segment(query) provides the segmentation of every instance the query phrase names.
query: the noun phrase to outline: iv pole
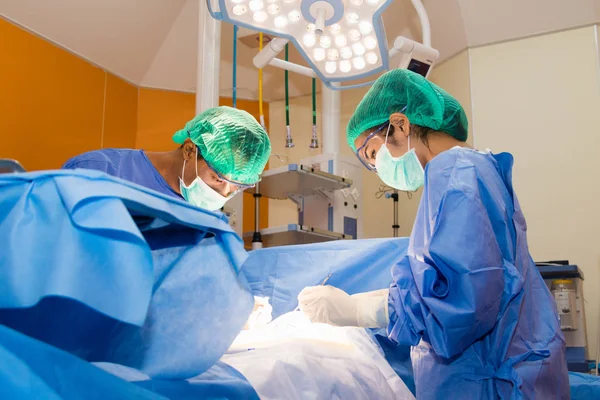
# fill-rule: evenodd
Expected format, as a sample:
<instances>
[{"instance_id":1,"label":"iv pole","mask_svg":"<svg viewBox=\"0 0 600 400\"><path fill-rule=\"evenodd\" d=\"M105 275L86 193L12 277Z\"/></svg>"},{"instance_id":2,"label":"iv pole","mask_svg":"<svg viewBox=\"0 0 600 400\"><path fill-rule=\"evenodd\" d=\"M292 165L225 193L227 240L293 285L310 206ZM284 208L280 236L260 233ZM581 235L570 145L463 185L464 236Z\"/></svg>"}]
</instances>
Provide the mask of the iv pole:
<instances>
[{"instance_id":1,"label":"iv pole","mask_svg":"<svg viewBox=\"0 0 600 400\"><path fill-rule=\"evenodd\" d=\"M399 195L398 190L394 190L394 192L392 193L386 193L384 197L393 199L393 226L392 224L393 232L393 237L398 237L400 225L399 224L399 218L398 207Z\"/></svg>"}]
</instances>

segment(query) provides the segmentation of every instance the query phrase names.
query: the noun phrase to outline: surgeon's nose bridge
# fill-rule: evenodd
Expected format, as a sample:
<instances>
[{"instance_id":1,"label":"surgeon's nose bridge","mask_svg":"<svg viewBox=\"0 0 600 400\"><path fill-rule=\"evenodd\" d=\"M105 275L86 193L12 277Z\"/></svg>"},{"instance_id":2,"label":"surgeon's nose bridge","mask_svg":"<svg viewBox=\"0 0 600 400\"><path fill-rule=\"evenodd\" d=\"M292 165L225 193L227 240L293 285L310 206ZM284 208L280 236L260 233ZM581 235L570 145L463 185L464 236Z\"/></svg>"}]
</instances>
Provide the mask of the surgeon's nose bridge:
<instances>
[{"instance_id":1,"label":"surgeon's nose bridge","mask_svg":"<svg viewBox=\"0 0 600 400\"><path fill-rule=\"evenodd\" d=\"M239 190L238 186L229 182L225 181L221 181L221 182L216 183L212 186L211 187L216 191L222 195L222 196L227 197Z\"/></svg>"},{"instance_id":2,"label":"surgeon's nose bridge","mask_svg":"<svg viewBox=\"0 0 600 400\"><path fill-rule=\"evenodd\" d=\"M238 186L232 183L227 182L223 182L225 183L226 193L223 195L228 196L234 193L240 189Z\"/></svg>"},{"instance_id":3,"label":"surgeon's nose bridge","mask_svg":"<svg viewBox=\"0 0 600 400\"><path fill-rule=\"evenodd\" d=\"M377 154L381 147L385 143L385 139L379 136L374 136L368 143L359 155L364 160L370 164L374 164Z\"/></svg>"}]
</instances>

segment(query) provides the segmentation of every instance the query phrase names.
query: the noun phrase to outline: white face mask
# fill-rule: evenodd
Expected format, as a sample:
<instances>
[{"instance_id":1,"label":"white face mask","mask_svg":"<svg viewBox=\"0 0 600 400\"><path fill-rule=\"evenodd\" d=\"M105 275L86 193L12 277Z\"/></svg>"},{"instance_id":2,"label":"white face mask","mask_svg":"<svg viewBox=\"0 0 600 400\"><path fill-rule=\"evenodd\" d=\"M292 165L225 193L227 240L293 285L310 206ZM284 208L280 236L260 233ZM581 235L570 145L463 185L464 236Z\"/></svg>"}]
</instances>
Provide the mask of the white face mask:
<instances>
[{"instance_id":1,"label":"white face mask","mask_svg":"<svg viewBox=\"0 0 600 400\"><path fill-rule=\"evenodd\" d=\"M376 157L376 167L377 173L383 182L389 186L402 191L415 191L424 184L424 170L416 154L415 150L410 148L410 134L408 137L408 150L403 156L396 158L392 156L387 147L387 141L391 123L386 134L385 144L381 146Z\"/></svg>"},{"instance_id":2,"label":"white face mask","mask_svg":"<svg viewBox=\"0 0 600 400\"><path fill-rule=\"evenodd\" d=\"M198 175L197 166L198 158L197 156L198 150L196 147L196 177L191 184L186 186L184 182L185 160L183 165L182 174L180 181L180 191L185 200L198 207L211 211L216 211L222 208L225 204L233 195L226 197L217 192L202 180Z\"/></svg>"}]
</instances>

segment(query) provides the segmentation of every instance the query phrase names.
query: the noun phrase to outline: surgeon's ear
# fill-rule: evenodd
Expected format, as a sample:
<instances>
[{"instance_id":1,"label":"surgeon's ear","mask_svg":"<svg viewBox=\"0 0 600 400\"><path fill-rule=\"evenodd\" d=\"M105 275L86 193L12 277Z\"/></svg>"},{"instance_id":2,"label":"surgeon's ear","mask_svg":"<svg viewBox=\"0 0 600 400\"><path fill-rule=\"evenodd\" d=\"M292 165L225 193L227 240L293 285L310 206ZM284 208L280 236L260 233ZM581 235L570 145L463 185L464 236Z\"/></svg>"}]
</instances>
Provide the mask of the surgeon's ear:
<instances>
[{"instance_id":1,"label":"surgeon's ear","mask_svg":"<svg viewBox=\"0 0 600 400\"><path fill-rule=\"evenodd\" d=\"M187 139L186 139L182 147L184 160L188 161L195 157L196 155L196 146L189 138Z\"/></svg>"},{"instance_id":2,"label":"surgeon's ear","mask_svg":"<svg viewBox=\"0 0 600 400\"><path fill-rule=\"evenodd\" d=\"M399 113L394 113L390 115L390 123L395 127L394 132L401 132L404 137L408 137L410 130L410 124L408 119L405 114Z\"/></svg>"}]
</instances>

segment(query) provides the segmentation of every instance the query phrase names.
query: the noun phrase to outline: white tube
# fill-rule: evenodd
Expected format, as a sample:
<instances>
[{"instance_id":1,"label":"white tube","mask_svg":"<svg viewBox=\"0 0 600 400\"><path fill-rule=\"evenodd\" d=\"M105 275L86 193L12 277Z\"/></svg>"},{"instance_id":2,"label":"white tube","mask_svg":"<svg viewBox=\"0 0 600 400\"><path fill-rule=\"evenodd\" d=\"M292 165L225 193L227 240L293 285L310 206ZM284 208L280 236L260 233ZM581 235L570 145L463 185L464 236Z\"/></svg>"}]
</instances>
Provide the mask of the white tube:
<instances>
[{"instance_id":1,"label":"white tube","mask_svg":"<svg viewBox=\"0 0 600 400\"><path fill-rule=\"evenodd\" d=\"M401 36L399 36L394 40L393 44L388 53L388 56L390 60L397 55L401 53L410 53L414 48L414 42L408 39Z\"/></svg>"},{"instance_id":2,"label":"white tube","mask_svg":"<svg viewBox=\"0 0 600 400\"><path fill-rule=\"evenodd\" d=\"M425 46L431 47L431 30L429 18L425 8L420 0L411 0L412 3L419 17L422 29L422 41Z\"/></svg>"},{"instance_id":3,"label":"white tube","mask_svg":"<svg viewBox=\"0 0 600 400\"><path fill-rule=\"evenodd\" d=\"M400 53L400 52L397 48L393 47L389 50L388 54L388 58L391 60L394 57Z\"/></svg>"},{"instance_id":4,"label":"white tube","mask_svg":"<svg viewBox=\"0 0 600 400\"><path fill-rule=\"evenodd\" d=\"M200 4L199 11L198 47L197 68L196 101L196 115L207 109L218 106L219 98L219 79L220 57L221 26L220 22L213 18L205 5Z\"/></svg>"},{"instance_id":5,"label":"white tube","mask_svg":"<svg viewBox=\"0 0 600 400\"><path fill-rule=\"evenodd\" d=\"M326 10L324 7L319 7L317 10L316 20L315 27L315 34L318 35L322 35L325 28L325 24Z\"/></svg>"},{"instance_id":6,"label":"white tube","mask_svg":"<svg viewBox=\"0 0 600 400\"><path fill-rule=\"evenodd\" d=\"M323 150L323 154L335 154L339 153L340 123L340 115L341 91L329 89L325 84L322 84L322 120ZM339 86L339 83L332 83L330 85Z\"/></svg>"},{"instance_id":7,"label":"white tube","mask_svg":"<svg viewBox=\"0 0 600 400\"><path fill-rule=\"evenodd\" d=\"M316 78L316 75L312 69L296 64L276 58L273 58L269 64L271 66L286 70L300 74L306 76L313 78Z\"/></svg>"},{"instance_id":8,"label":"white tube","mask_svg":"<svg viewBox=\"0 0 600 400\"><path fill-rule=\"evenodd\" d=\"M277 54L284 50L285 46L289 41L288 39L278 38L273 38L269 43L269 47L271 47L273 51Z\"/></svg>"},{"instance_id":9,"label":"white tube","mask_svg":"<svg viewBox=\"0 0 600 400\"><path fill-rule=\"evenodd\" d=\"M270 41L268 45L263 48L253 59L253 63L255 67L260 69L265 67L284 49L286 44L288 43L288 39L276 38Z\"/></svg>"},{"instance_id":10,"label":"white tube","mask_svg":"<svg viewBox=\"0 0 600 400\"><path fill-rule=\"evenodd\" d=\"M400 36L394 40L394 42L393 49L397 50L399 52L406 53L410 53L414 50L416 43L413 41L404 37Z\"/></svg>"}]
</instances>

